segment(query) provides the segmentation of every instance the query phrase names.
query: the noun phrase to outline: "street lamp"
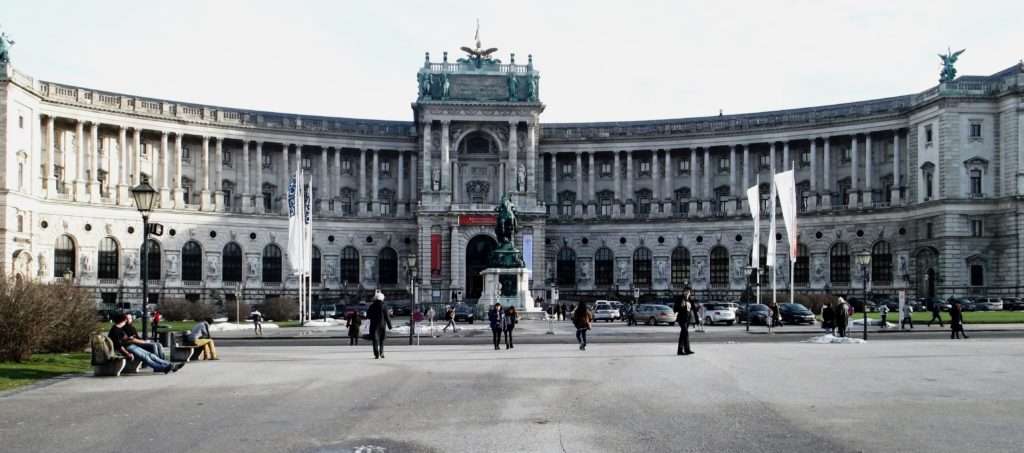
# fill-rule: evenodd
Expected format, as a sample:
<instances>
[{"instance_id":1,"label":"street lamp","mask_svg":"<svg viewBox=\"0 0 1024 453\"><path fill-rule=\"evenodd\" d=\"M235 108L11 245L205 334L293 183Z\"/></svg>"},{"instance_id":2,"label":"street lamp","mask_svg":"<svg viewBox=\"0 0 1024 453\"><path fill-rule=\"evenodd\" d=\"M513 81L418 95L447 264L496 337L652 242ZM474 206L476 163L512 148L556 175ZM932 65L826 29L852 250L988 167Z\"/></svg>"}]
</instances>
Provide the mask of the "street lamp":
<instances>
[{"instance_id":1,"label":"street lamp","mask_svg":"<svg viewBox=\"0 0 1024 453\"><path fill-rule=\"evenodd\" d=\"M870 275L871 254L866 250L856 254L856 262L859 267L862 277L863 287L862 285L863 297L863 317L864 321L863 332L863 339L867 341L868 332L867 297L867 286Z\"/></svg>"},{"instance_id":2,"label":"street lamp","mask_svg":"<svg viewBox=\"0 0 1024 453\"><path fill-rule=\"evenodd\" d=\"M143 301L142 305L143 315L142 314L143 327L142 338L148 338L148 252L147 248L148 244L149 226L148 218L155 206L157 198L157 192L147 182L143 182L131 190L137 208L143 219L143 240L141 249L142 259L142 283Z\"/></svg>"},{"instance_id":3,"label":"street lamp","mask_svg":"<svg viewBox=\"0 0 1024 453\"><path fill-rule=\"evenodd\" d=\"M410 319L409 342L409 346L413 345L415 325L417 278L417 256L415 252L407 254L407 264L406 268L407 272L407 279L409 283L410 305Z\"/></svg>"}]
</instances>

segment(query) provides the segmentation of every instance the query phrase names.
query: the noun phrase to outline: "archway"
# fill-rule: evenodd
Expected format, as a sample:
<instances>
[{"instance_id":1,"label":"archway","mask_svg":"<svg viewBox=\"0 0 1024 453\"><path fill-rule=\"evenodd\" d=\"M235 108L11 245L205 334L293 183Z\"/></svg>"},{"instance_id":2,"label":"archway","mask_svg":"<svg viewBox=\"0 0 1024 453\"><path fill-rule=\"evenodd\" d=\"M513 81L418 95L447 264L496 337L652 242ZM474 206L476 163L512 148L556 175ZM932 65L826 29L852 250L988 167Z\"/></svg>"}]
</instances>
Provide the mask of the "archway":
<instances>
[{"instance_id":1,"label":"archway","mask_svg":"<svg viewBox=\"0 0 1024 453\"><path fill-rule=\"evenodd\" d=\"M915 266L917 273L918 293L920 297L924 297L931 298L935 297L936 287L938 275L936 271L938 264L938 254L936 250L930 247L926 247L917 252L915 259Z\"/></svg>"},{"instance_id":2,"label":"archway","mask_svg":"<svg viewBox=\"0 0 1024 453\"><path fill-rule=\"evenodd\" d=\"M466 282L465 284L466 292L463 300L472 300L477 299L481 296L483 284L483 278L479 273L488 267L488 259L491 253L497 246L496 240L489 236L485 235L478 235L470 240L466 249Z\"/></svg>"}]
</instances>

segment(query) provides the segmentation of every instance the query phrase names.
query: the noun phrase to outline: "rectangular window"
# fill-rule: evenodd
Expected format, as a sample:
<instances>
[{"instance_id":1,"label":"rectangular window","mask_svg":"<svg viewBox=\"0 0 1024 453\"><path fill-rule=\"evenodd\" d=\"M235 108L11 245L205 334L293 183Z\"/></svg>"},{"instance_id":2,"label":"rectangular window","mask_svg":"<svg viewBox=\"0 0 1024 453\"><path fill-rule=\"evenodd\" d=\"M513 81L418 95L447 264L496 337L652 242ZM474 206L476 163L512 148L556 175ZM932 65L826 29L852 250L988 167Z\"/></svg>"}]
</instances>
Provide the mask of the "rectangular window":
<instances>
[{"instance_id":1,"label":"rectangular window","mask_svg":"<svg viewBox=\"0 0 1024 453\"><path fill-rule=\"evenodd\" d=\"M981 171L977 170L972 170L970 173L970 178L969 182L970 190L970 197L980 197L983 195L982 188L982 178Z\"/></svg>"},{"instance_id":2,"label":"rectangular window","mask_svg":"<svg viewBox=\"0 0 1024 453\"><path fill-rule=\"evenodd\" d=\"M681 159L678 163L678 173L681 174L688 174L690 171L690 161L687 159Z\"/></svg>"},{"instance_id":3,"label":"rectangular window","mask_svg":"<svg viewBox=\"0 0 1024 453\"><path fill-rule=\"evenodd\" d=\"M222 158L223 165L227 167L232 167L232 152L230 151L223 151Z\"/></svg>"},{"instance_id":4,"label":"rectangular window","mask_svg":"<svg viewBox=\"0 0 1024 453\"><path fill-rule=\"evenodd\" d=\"M970 125L970 138L981 138L982 134L982 126L980 122L976 121L972 121Z\"/></svg>"},{"instance_id":5,"label":"rectangular window","mask_svg":"<svg viewBox=\"0 0 1024 453\"><path fill-rule=\"evenodd\" d=\"M841 148L841 161L844 163L848 163L852 160L851 157L851 148L850 148L845 147Z\"/></svg>"},{"instance_id":6,"label":"rectangular window","mask_svg":"<svg viewBox=\"0 0 1024 453\"><path fill-rule=\"evenodd\" d=\"M140 179L142 183L150 184L150 177L149 175L144 173L140 173Z\"/></svg>"},{"instance_id":7,"label":"rectangular window","mask_svg":"<svg viewBox=\"0 0 1024 453\"><path fill-rule=\"evenodd\" d=\"M933 130L931 125L927 125L926 127L925 125L925 143L930 145L933 141Z\"/></svg>"},{"instance_id":8,"label":"rectangular window","mask_svg":"<svg viewBox=\"0 0 1024 453\"><path fill-rule=\"evenodd\" d=\"M191 157L190 148L186 146L182 148L182 154L181 158L182 162L189 162L191 161Z\"/></svg>"},{"instance_id":9,"label":"rectangular window","mask_svg":"<svg viewBox=\"0 0 1024 453\"><path fill-rule=\"evenodd\" d=\"M600 177L612 177L613 168L612 164L607 162L602 162L600 165Z\"/></svg>"},{"instance_id":10,"label":"rectangular window","mask_svg":"<svg viewBox=\"0 0 1024 453\"><path fill-rule=\"evenodd\" d=\"M602 198L600 201L599 216L604 218L608 218L612 216L612 200L609 198Z\"/></svg>"},{"instance_id":11,"label":"rectangular window","mask_svg":"<svg viewBox=\"0 0 1024 453\"><path fill-rule=\"evenodd\" d=\"M224 203L226 208L231 209L232 191L230 190L225 189L224 191L223 189L223 197Z\"/></svg>"},{"instance_id":12,"label":"rectangular window","mask_svg":"<svg viewBox=\"0 0 1024 453\"><path fill-rule=\"evenodd\" d=\"M312 167L312 163L311 158L307 157L303 157L302 160L302 168L305 170L310 170Z\"/></svg>"},{"instance_id":13,"label":"rectangular window","mask_svg":"<svg viewBox=\"0 0 1024 453\"><path fill-rule=\"evenodd\" d=\"M649 177L651 174L651 164L650 160L644 159L639 161L639 176L643 177L645 176Z\"/></svg>"},{"instance_id":14,"label":"rectangular window","mask_svg":"<svg viewBox=\"0 0 1024 453\"><path fill-rule=\"evenodd\" d=\"M974 264L970 266L970 286L984 286L984 270L982 266Z\"/></svg>"},{"instance_id":15,"label":"rectangular window","mask_svg":"<svg viewBox=\"0 0 1024 453\"><path fill-rule=\"evenodd\" d=\"M805 167L810 166L811 162L810 161L810 154L809 150L807 151L803 151L800 153L800 157L799 161L801 167Z\"/></svg>"},{"instance_id":16,"label":"rectangular window","mask_svg":"<svg viewBox=\"0 0 1024 453\"><path fill-rule=\"evenodd\" d=\"M148 156L149 149L150 145L145 143L140 143L140 149L139 149L141 156L146 157Z\"/></svg>"},{"instance_id":17,"label":"rectangular window","mask_svg":"<svg viewBox=\"0 0 1024 453\"><path fill-rule=\"evenodd\" d=\"M932 239L933 237L933 224L929 222L930 223L926 223L925 228L926 226L926 233L925 238L928 239Z\"/></svg>"},{"instance_id":18,"label":"rectangular window","mask_svg":"<svg viewBox=\"0 0 1024 453\"><path fill-rule=\"evenodd\" d=\"M352 174L352 163L350 159L346 158L341 161L341 170L343 174Z\"/></svg>"},{"instance_id":19,"label":"rectangular window","mask_svg":"<svg viewBox=\"0 0 1024 453\"><path fill-rule=\"evenodd\" d=\"M718 172L721 173L728 173L730 169L731 160L724 158L720 158L718 161Z\"/></svg>"},{"instance_id":20,"label":"rectangular window","mask_svg":"<svg viewBox=\"0 0 1024 453\"><path fill-rule=\"evenodd\" d=\"M271 169L272 167L272 160L270 155L268 154L263 154L262 157L262 168L265 169Z\"/></svg>"},{"instance_id":21,"label":"rectangular window","mask_svg":"<svg viewBox=\"0 0 1024 453\"><path fill-rule=\"evenodd\" d=\"M759 167L762 169L769 169L771 166L771 159L769 153L762 153L758 156L759 162Z\"/></svg>"},{"instance_id":22,"label":"rectangular window","mask_svg":"<svg viewBox=\"0 0 1024 453\"><path fill-rule=\"evenodd\" d=\"M574 164L565 163L563 164L562 165L562 177L565 178L572 178L574 174Z\"/></svg>"},{"instance_id":23,"label":"rectangular window","mask_svg":"<svg viewBox=\"0 0 1024 453\"><path fill-rule=\"evenodd\" d=\"M388 177L392 176L392 171L391 162L387 160L384 160L380 162L381 169L380 167L381 176Z\"/></svg>"},{"instance_id":24,"label":"rectangular window","mask_svg":"<svg viewBox=\"0 0 1024 453\"><path fill-rule=\"evenodd\" d=\"M983 237L983 224L982 220L971 220L971 237Z\"/></svg>"}]
</instances>

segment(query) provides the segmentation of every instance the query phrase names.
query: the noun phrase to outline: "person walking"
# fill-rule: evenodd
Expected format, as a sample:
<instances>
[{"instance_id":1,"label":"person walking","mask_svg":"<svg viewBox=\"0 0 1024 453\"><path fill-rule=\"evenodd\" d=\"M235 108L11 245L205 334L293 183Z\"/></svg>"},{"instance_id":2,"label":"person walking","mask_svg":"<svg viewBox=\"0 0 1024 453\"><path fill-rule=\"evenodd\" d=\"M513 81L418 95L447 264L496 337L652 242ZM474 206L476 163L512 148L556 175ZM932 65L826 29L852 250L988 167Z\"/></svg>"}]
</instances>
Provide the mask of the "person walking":
<instances>
[{"instance_id":1,"label":"person walking","mask_svg":"<svg viewBox=\"0 0 1024 453\"><path fill-rule=\"evenodd\" d=\"M629 303L627 306L627 326L637 326L636 313L636 303Z\"/></svg>"},{"instance_id":2,"label":"person walking","mask_svg":"<svg viewBox=\"0 0 1024 453\"><path fill-rule=\"evenodd\" d=\"M360 329L362 322L360 315L356 310L346 318L346 326L348 329L349 345L351 346L358 345L358 341L360 333Z\"/></svg>"},{"instance_id":3,"label":"person walking","mask_svg":"<svg viewBox=\"0 0 1024 453\"><path fill-rule=\"evenodd\" d=\"M822 307L821 311L822 321L822 327L826 332L830 334L834 334L835 327L834 318L834 312L831 306L831 304L826 302Z\"/></svg>"},{"instance_id":4,"label":"person walking","mask_svg":"<svg viewBox=\"0 0 1024 453\"><path fill-rule=\"evenodd\" d=\"M697 332L705 332L705 324L707 312L704 303L697 303L696 306L697 306L696 317L699 321L697 325Z\"/></svg>"},{"instance_id":5,"label":"person walking","mask_svg":"<svg viewBox=\"0 0 1024 453\"><path fill-rule=\"evenodd\" d=\"M153 335L152 341L157 342L159 341L158 332L159 326L162 320L162 315L158 309L153 312L152 319L152 337Z\"/></svg>"},{"instance_id":6,"label":"person walking","mask_svg":"<svg viewBox=\"0 0 1024 453\"><path fill-rule=\"evenodd\" d=\"M900 328L903 329L905 325L909 324L910 328L914 329L912 317L913 311L913 307L909 304L905 304L903 308L902 319L901 318Z\"/></svg>"},{"instance_id":7,"label":"person walking","mask_svg":"<svg viewBox=\"0 0 1024 453\"><path fill-rule=\"evenodd\" d=\"M691 295L688 301L690 309L689 318L690 323L694 326L695 332L703 332L702 318L701 318L699 305L702 305L697 302L691 291Z\"/></svg>"},{"instance_id":8,"label":"person walking","mask_svg":"<svg viewBox=\"0 0 1024 453\"><path fill-rule=\"evenodd\" d=\"M504 323L504 316L505 316L500 303L495 303L488 313L488 318L491 330L492 330L493 344L495 350L499 350Z\"/></svg>"},{"instance_id":9,"label":"person walking","mask_svg":"<svg viewBox=\"0 0 1024 453\"><path fill-rule=\"evenodd\" d=\"M577 305L572 315L572 320L576 330L576 337L579 344L579 349L585 351L587 344L587 331L591 329L592 322L593 318L586 305L581 303Z\"/></svg>"},{"instance_id":10,"label":"person walking","mask_svg":"<svg viewBox=\"0 0 1024 453\"><path fill-rule=\"evenodd\" d=\"M881 329L887 328L887 315L889 311L888 306L883 303L878 309L880 315L881 321Z\"/></svg>"},{"instance_id":11,"label":"person walking","mask_svg":"<svg viewBox=\"0 0 1024 453\"><path fill-rule=\"evenodd\" d=\"M676 314L680 330L677 348L677 355L689 355L694 353L690 348L689 335L689 322L691 290L687 289L682 297L676 300L673 308Z\"/></svg>"},{"instance_id":12,"label":"person walking","mask_svg":"<svg viewBox=\"0 0 1024 453\"><path fill-rule=\"evenodd\" d=\"M949 312L950 316L951 334L951 339L959 339L962 334L963 339L969 339L963 327L963 314L961 306L959 302L955 302Z\"/></svg>"},{"instance_id":13,"label":"person walking","mask_svg":"<svg viewBox=\"0 0 1024 453\"><path fill-rule=\"evenodd\" d=\"M840 297L837 304L834 308L834 320L836 328L837 328L839 337L846 337L846 333L849 320L848 304L844 298Z\"/></svg>"},{"instance_id":14,"label":"person walking","mask_svg":"<svg viewBox=\"0 0 1024 453\"><path fill-rule=\"evenodd\" d=\"M264 318L262 314L257 308L250 314L250 318L253 324L254 330L254 334L261 337L263 333L262 324Z\"/></svg>"},{"instance_id":15,"label":"person walking","mask_svg":"<svg viewBox=\"0 0 1024 453\"><path fill-rule=\"evenodd\" d=\"M519 316L515 307L513 306L508 309L504 318L504 328L505 348L510 349L514 348L513 339L513 330L518 322Z\"/></svg>"},{"instance_id":16,"label":"person walking","mask_svg":"<svg viewBox=\"0 0 1024 453\"><path fill-rule=\"evenodd\" d=\"M428 329L432 338L436 336L434 326L434 321L436 316L436 312L432 305L427 311L426 316L428 320Z\"/></svg>"},{"instance_id":17,"label":"person walking","mask_svg":"<svg viewBox=\"0 0 1024 453\"><path fill-rule=\"evenodd\" d=\"M376 359L384 359L384 345L386 337L385 326L388 331L392 329L390 318L388 311L384 305L384 295L377 289L373 301L367 310L367 317L370 323L370 328L369 332L371 337L374 357Z\"/></svg>"},{"instance_id":18,"label":"person walking","mask_svg":"<svg viewBox=\"0 0 1024 453\"><path fill-rule=\"evenodd\" d=\"M454 319L455 318L454 309L451 305L446 310L445 316L447 323L445 327L441 330L445 333L450 326L453 330L453 332L457 332L457 328Z\"/></svg>"},{"instance_id":19,"label":"person walking","mask_svg":"<svg viewBox=\"0 0 1024 453\"><path fill-rule=\"evenodd\" d=\"M941 317L941 310L940 303L935 300L931 300L931 310L932 316L927 325L930 327L932 322L936 321L940 324L940 328L944 327L942 318Z\"/></svg>"}]
</instances>

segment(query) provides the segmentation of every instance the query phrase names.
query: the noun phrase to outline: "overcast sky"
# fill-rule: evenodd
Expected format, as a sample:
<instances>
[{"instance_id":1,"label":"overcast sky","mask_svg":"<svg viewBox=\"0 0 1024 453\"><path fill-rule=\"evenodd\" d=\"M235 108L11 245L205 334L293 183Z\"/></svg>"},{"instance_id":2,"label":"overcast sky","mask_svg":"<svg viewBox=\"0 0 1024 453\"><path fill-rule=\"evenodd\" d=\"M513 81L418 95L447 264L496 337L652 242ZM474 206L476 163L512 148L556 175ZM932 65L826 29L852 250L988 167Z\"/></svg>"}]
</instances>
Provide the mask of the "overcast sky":
<instances>
[{"instance_id":1,"label":"overcast sky","mask_svg":"<svg viewBox=\"0 0 1024 453\"><path fill-rule=\"evenodd\" d=\"M935 54L948 48L968 48L956 66L960 74L988 75L1018 62L1024 55L1024 1L722 1L504 1L353 2L331 1L51 1L7 1L0 17L0 27L15 39L13 65L39 79L143 96L259 110L381 119L412 120L410 105L416 94L415 74L427 50L436 61L446 49L456 59L461 45L470 45L478 17L484 47L499 47L498 57L506 61L512 51L522 63L530 53L542 75L543 122L621 121L751 112L820 105L921 92L936 83L940 61Z\"/></svg>"}]
</instances>

